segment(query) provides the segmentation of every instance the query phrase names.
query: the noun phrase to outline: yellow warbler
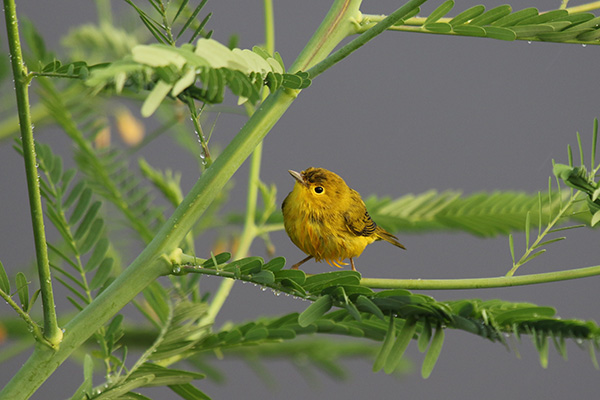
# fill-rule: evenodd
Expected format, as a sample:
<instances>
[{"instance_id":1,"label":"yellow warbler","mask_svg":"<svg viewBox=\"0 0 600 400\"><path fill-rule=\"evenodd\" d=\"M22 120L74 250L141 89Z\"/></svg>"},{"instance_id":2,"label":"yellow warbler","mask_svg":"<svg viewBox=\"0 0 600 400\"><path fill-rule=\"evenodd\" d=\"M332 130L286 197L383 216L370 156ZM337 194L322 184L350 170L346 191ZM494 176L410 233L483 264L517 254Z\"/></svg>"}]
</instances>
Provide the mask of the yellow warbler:
<instances>
[{"instance_id":1,"label":"yellow warbler","mask_svg":"<svg viewBox=\"0 0 600 400\"><path fill-rule=\"evenodd\" d=\"M356 271L353 259L361 254L366 246L377 240L384 240L398 247L405 249L396 237L377 225L371 218L359 193L349 187L341 177L327 169L311 167L300 173L290 170L288 171L296 181L293 189L285 199L282 205L285 230L294 244L309 256L291 267L297 270L300 265L314 257L316 261L325 260L328 264L341 268L340 264L347 265L343 260L349 259L353 270Z\"/></svg>"}]
</instances>

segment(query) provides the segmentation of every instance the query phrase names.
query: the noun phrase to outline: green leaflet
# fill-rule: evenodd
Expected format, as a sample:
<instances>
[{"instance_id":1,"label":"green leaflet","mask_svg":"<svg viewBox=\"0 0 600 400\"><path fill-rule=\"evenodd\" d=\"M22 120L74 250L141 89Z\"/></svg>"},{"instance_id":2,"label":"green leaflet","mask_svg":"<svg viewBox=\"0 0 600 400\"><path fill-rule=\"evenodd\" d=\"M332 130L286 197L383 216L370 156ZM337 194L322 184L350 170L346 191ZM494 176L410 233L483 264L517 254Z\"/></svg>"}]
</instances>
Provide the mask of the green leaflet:
<instances>
[{"instance_id":1,"label":"green leaflet","mask_svg":"<svg viewBox=\"0 0 600 400\"><path fill-rule=\"evenodd\" d=\"M360 281L360 273L353 271L334 271L310 276L306 278L306 281L303 286L306 291L312 293L318 293L327 287L338 285L358 285Z\"/></svg>"},{"instance_id":2,"label":"green leaflet","mask_svg":"<svg viewBox=\"0 0 600 400\"><path fill-rule=\"evenodd\" d=\"M9 294L11 293L10 282L5 269L1 261L0 262L0 288L4 293Z\"/></svg>"},{"instance_id":3,"label":"green leaflet","mask_svg":"<svg viewBox=\"0 0 600 400\"><path fill-rule=\"evenodd\" d=\"M330 295L326 295L321 297L310 305L307 309L302 312L298 317L298 323L301 327L305 327L311 324L326 313L331 308L333 303Z\"/></svg>"},{"instance_id":4,"label":"green leaflet","mask_svg":"<svg viewBox=\"0 0 600 400\"><path fill-rule=\"evenodd\" d=\"M435 9L427 18L424 24L425 25L431 24L434 23L447 14L454 6L454 0L447 0Z\"/></svg>"},{"instance_id":5,"label":"green leaflet","mask_svg":"<svg viewBox=\"0 0 600 400\"><path fill-rule=\"evenodd\" d=\"M387 357L384 368L385 372L389 374L395 371L398 365L415 333L417 325L417 319L408 318L399 333L397 338Z\"/></svg>"},{"instance_id":6,"label":"green leaflet","mask_svg":"<svg viewBox=\"0 0 600 400\"><path fill-rule=\"evenodd\" d=\"M441 352L442 347L444 340L444 329L438 326L430 344L429 348L426 354L422 365L421 374L424 379L426 379L430 376L437 361Z\"/></svg>"},{"instance_id":7,"label":"green leaflet","mask_svg":"<svg viewBox=\"0 0 600 400\"><path fill-rule=\"evenodd\" d=\"M394 318L390 314L389 319L389 326L385 338L378 354L375 360L373 367L373 372L377 372L383 368L389 356L391 350L394 344L395 337L395 333Z\"/></svg>"},{"instance_id":8,"label":"green leaflet","mask_svg":"<svg viewBox=\"0 0 600 400\"><path fill-rule=\"evenodd\" d=\"M510 14L512 10L509 5L501 5L486 12L474 18L469 21L469 25L480 26L487 25L492 23Z\"/></svg>"},{"instance_id":9,"label":"green leaflet","mask_svg":"<svg viewBox=\"0 0 600 400\"><path fill-rule=\"evenodd\" d=\"M16 282L16 286L19 299L22 308L26 313L29 308L29 289L28 287L29 283L26 277L23 272L18 272L15 278Z\"/></svg>"},{"instance_id":10,"label":"green leaflet","mask_svg":"<svg viewBox=\"0 0 600 400\"><path fill-rule=\"evenodd\" d=\"M186 400L210 400L210 397L198 389L193 386L189 383L173 385L167 385L171 390L181 397Z\"/></svg>"}]
</instances>

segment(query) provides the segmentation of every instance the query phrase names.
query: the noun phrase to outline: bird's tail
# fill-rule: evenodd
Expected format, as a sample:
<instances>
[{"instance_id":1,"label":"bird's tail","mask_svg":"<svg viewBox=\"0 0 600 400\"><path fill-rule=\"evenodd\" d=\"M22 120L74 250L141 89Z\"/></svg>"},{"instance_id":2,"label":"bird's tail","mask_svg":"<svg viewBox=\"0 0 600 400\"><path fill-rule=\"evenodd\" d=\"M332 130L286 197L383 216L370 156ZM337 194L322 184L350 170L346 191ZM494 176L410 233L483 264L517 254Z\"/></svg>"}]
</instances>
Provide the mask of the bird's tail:
<instances>
[{"instance_id":1,"label":"bird's tail","mask_svg":"<svg viewBox=\"0 0 600 400\"><path fill-rule=\"evenodd\" d=\"M406 249L404 245L403 245L398 241L397 237L391 234L383 229L379 227L377 227L376 232L375 232L378 239L379 240L384 240L392 244L397 247L404 249Z\"/></svg>"}]
</instances>

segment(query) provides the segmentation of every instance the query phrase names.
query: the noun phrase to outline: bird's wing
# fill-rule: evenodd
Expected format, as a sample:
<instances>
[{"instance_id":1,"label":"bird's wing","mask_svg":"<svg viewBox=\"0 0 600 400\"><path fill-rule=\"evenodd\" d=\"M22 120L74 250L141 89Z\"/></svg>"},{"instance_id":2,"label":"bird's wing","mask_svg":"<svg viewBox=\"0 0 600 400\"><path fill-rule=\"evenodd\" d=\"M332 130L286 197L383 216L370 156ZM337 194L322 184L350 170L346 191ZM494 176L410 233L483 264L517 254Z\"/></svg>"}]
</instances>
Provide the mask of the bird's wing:
<instances>
[{"instance_id":1,"label":"bird's wing","mask_svg":"<svg viewBox=\"0 0 600 400\"><path fill-rule=\"evenodd\" d=\"M358 236L370 236L374 233L377 228L376 224L371 218L369 214L365 209L363 214L357 213L351 213L349 212L344 214L344 218L346 226L348 230Z\"/></svg>"}]
</instances>

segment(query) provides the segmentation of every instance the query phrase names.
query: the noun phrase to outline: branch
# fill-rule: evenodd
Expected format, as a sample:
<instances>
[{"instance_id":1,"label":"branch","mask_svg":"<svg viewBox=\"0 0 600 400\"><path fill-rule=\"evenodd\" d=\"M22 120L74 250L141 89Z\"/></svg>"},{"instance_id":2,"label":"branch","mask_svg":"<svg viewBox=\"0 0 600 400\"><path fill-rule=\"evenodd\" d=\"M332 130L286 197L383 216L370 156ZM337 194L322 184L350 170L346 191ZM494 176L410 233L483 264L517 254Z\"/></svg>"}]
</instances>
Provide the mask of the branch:
<instances>
[{"instance_id":1,"label":"branch","mask_svg":"<svg viewBox=\"0 0 600 400\"><path fill-rule=\"evenodd\" d=\"M371 40L391 27L416 8L428 0L411 0L374 26L363 33L358 37L335 52L319 63L308 70L309 77L313 78L320 74L358 49ZM354 21L357 25L359 21Z\"/></svg>"},{"instance_id":2,"label":"branch","mask_svg":"<svg viewBox=\"0 0 600 400\"><path fill-rule=\"evenodd\" d=\"M15 0L4 0L6 26L10 52L10 57L13 73L23 152L34 238L38 273L40 282L44 320L44 336L48 343L55 347L59 345L63 336L63 332L58 326L55 308L46 240L40 191L38 183L39 179L36 162L36 156L30 110L28 91L28 87L31 80L23 61L18 28Z\"/></svg>"},{"instance_id":3,"label":"branch","mask_svg":"<svg viewBox=\"0 0 600 400\"><path fill-rule=\"evenodd\" d=\"M445 290L468 289L477 289L507 287L529 285L562 281L582 278L600 275L600 266L593 266L583 268L553 272L507 277L482 278L464 279L435 279L431 280L409 279L392 279L362 278L359 285L375 289L396 289L419 290Z\"/></svg>"}]
</instances>

